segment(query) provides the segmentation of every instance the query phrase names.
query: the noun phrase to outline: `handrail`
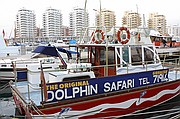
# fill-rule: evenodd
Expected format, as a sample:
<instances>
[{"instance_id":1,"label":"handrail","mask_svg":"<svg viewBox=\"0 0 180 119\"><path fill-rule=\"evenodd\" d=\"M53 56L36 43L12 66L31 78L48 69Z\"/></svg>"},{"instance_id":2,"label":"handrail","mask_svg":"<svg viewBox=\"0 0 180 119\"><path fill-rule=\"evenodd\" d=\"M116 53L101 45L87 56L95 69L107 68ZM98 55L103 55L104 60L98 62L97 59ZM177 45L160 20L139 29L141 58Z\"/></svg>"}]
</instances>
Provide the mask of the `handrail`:
<instances>
[{"instance_id":1,"label":"handrail","mask_svg":"<svg viewBox=\"0 0 180 119\"><path fill-rule=\"evenodd\" d=\"M65 71L72 70L85 69L83 68L92 70L93 68L108 67L106 66L111 67L115 66L122 67L127 67L128 70L128 66L129 67L144 66L142 67L147 69L148 67L148 65L153 65L154 63L154 61L145 61L143 62L137 62L122 64L117 64L103 65L96 66L86 67L78 67L66 69L62 69L52 70L48 70L48 72L51 71ZM168 63L172 65L170 66L174 66L178 67L180 65L177 65L177 63L162 62L162 63L159 61L160 62L155 64L160 64L161 66L161 63L163 67L167 67L163 65L167 64L165 63ZM28 70L28 71L33 73L37 71L32 71ZM127 66L124 66L125 65Z\"/></svg>"},{"instance_id":2,"label":"handrail","mask_svg":"<svg viewBox=\"0 0 180 119\"><path fill-rule=\"evenodd\" d=\"M35 87L32 85L36 85L29 82L28 83L28 87L29 85L32 89L37 90L42 89L39 87Z\"/></svg>"}]
</instances>

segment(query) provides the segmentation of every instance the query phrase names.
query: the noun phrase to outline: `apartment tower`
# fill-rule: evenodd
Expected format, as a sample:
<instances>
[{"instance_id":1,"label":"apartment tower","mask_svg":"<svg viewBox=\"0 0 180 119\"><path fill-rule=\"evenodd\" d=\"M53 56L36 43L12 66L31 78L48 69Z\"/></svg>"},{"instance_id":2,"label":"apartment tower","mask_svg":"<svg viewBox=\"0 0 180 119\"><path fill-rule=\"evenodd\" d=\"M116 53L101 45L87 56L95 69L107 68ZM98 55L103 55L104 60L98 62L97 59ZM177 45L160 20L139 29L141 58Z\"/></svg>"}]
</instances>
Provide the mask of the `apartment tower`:
<instances>
[{"instance_id":1,"label":"apartment tower","mask_svg":"<svg viewBox=\"0 0 180 119\"><path fill-rule=\"evenodd\" d=\"M31 38L35 38L37 33L36 26L36 17L35 13L31 10L28 10L24 8L23 8L19 10L18 11L18 12L16 16L16 28L15 32L16 38L24 38L26 39Z\"/></svg>"},{"instance_id":2,"label":"apartment tower","mask_svg":"<svg viewBox=\"0 0 180 119\"><path fill-rule=\"evenodd\" d=\"M69 23L70 29L69 27L70 35L70 36L74 36L78 37L82 35L83 33L84 35L85 30L81 28L88 27L89 25L89 14L84 9L77 7L76 6L70 14L69 13L69 17L70 25Z\"/></svg>"},{"instance_id":3,"label":"apartment tower","mask_svg":"<svg viewBox=\"0 0 180 119\"><path fill-rule=\"evenodd\" d=\"M57 40L57 37L58 39L61 35L62 37L62 30L61 32L62 22L62 15L60 11L56 9L50 8L48 8L43 14L43 37L48 38L52 40Z\"/></svg>"},{"instance_id":4,"label":"apartment tower","mask_svg":"<svg viewBox=\"0 0 180 119\"><path fill-rule=\"evenodd\" d=\"M116 26L116 17L114 11L104 9L100 11L97 11L96 9L95 23L96 26L106 26L107 33L109 31L110 31L113 26Z\"/></svg>"},{"instance_id":5,"label":"apartment tower","mask_svg":"<svg viewBox=\"0 0 180 119\"><path fill-rule=\"evenodd\" d=\"M122 19L122 26L125 26L131 29L132 28L136 28L140 26L141 26L141 18L139 13L130 11L125 11L123 16Z\"/></svg>"},{"instance_id":6,"label":"apartment tower","mask_svg":"<svg viewBox=\"0 0 180 119\"><path fill-rule=\"evenodd\" d=\"M163 35L164 34L166 34L166 19L164 15L160 15L157 13L150 13L149 16L148 23L148 27L156 30Z\"/></svg>"},{"instance_id":7,"label":"apartment tower","mask_svg":"<svg viewBox=\"0 0 180 119\"><path fill-rule=\"evenodd\" d=\"M171 26L168 26L166 27L167 31L168 34L175 37L179 37L180 39L180 25L179 24L175 24Z\"/></svg>"}]
</instances>

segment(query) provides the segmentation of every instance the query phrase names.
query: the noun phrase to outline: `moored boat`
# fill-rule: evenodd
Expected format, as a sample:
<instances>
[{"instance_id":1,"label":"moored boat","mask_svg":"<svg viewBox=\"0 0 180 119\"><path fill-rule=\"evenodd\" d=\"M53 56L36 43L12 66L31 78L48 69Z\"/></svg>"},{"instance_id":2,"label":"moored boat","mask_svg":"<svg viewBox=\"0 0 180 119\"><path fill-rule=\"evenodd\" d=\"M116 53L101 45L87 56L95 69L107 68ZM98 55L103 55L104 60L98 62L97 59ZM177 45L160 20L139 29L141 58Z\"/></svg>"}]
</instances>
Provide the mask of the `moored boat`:
<instances>
[{"instance_id":1,"label":"moored boat","mask_svg":"<svg viewBox=\"0 0 180 119\"><path fill-rule=\"evenodd\" d=\"M16 80L20 81L23 80L27 80L28 77L33 75L33 78L36 73L38 73L39 75L40 69L40 65L39 67L40 61L44 64L45 72L54 70L59 69L60 69L63 64L62 63L58 55L62 55L66 58L73 57L72 56L72 54L77 54L77 52L66 50L62 48L58 48L54 46L38 46L32 53L25 55L17 57L11 58L13 57L6 58L2 58L0 61L0 80L10 81L11 80ZM28 76L29 73L27 72L31 72L31 75ZM68 59L64 59L66 60ZM39 76L38 74L37 76ZM51 52L48 52L49 51Z\"/></svg>"},{"instance_id":2,"label":"moored boat","mask_svg":"<svg viewBox=\"0 0 180 119\"><path fill-rule=\"evenodd\" d=\"M160 59L164 59L164 57L171 59L174 58L179 58L180 52L180 41L178 37L167 35L169 34L165 35L160 35L160 33L152 30L152 33L151 31L150 37L154 45L156 46L158 54L159 54Z\"/></svg>"},{"instance_id":3,"label":"moored boat","mask_svg":"<svg viewBox=\"0 0 180 119\"><path fill-rule=\"evenodd\" d=\"M179 64L174 65L170 64L164 66L161 62L155 47L151 41L150 38L148 29L139 29L132 31L128 30L126 27L114 28L117 31L116 38L112 40L109 35L107 39L104 26L102 29L98 28L88 28L84 30L93 31L93 32L87 43L83 40L78 42L77 49L78 50L87 52L86 59L81 63L78 56L76 63L69 63L65 69L59 71L49 73L49 78L45 80L43 73L43 64L41 64L41 77L37 79L33 79L22 82L11 82L10 85L15 103L21 114L25 115L28 118L105 118L122 117L127 115L145 110L163 103L179 95L180 93L180 75ZM80 58L82 57L80 53Z\"/></svg>"}]
</instances>

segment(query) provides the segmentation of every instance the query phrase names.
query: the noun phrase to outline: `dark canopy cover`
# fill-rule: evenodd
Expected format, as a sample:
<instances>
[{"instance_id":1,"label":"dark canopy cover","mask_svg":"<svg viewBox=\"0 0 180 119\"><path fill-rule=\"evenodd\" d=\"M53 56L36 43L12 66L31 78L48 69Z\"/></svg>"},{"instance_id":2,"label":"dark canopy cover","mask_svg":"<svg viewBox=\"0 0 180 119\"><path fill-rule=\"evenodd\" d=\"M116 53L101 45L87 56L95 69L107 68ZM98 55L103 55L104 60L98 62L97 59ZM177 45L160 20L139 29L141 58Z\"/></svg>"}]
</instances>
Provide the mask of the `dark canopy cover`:
<instances>
[{"instance_id":1,"label":"dark canopy cover","mask_svg":"<svg viewBox=\"0 0 180 119\"><path fill-rule=\"evenodd\" d=\"M61 52L66 53L69 59L73 58L72 57L71 53L72 54L76 54L79 55L79 53L74 51L70 51L62 48L58 48L53 46L39 46L32 52L35 53L40 53L46 55L57 57L58 57L58 53L57 50Z\"/></svg>"}]
</instances>

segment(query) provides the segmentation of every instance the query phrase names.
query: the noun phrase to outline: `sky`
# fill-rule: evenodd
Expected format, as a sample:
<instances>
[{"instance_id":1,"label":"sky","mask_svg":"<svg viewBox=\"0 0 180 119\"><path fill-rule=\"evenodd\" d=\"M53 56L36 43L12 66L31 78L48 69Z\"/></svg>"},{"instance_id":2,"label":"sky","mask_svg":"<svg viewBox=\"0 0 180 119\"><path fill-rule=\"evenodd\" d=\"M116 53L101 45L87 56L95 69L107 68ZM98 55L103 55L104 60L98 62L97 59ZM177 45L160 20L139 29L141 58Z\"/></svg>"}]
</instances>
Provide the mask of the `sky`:
<instances>
[{"instance_id":1,"label":"sky","mask_svg":"<svg viewBox=\"0 0 180 119\"><path fill-rule=\"evenodd\" d=\"M100 8L100 2L101 4L101 9L106 8L106 9L114 11L116 16L116 24L117 26L121 26L122 17L124 13L124 11L131 11L140 13L141 15L145 14L145 21L147 22L148 17L149 13L153 13L156 12L159 14L166 15L167 25L173 25L177 24L180 25L180 5L178 0L87 0L86 8L89 13L90 17L90 26L94 25L94 18L96 11L92 10L94 9L99 10ZM42 15L48 7L54 8L60 10L63 16L63 25L68 26L69 26L69 14L73 9L73 8L78 6L79 7L84 8L85 4L85 0L0 0L1 1L0 8L0 31L5 31L5 37L9 38L14 36L13 35L13 30L15 26L16 14L17 14L19 9L24 8L28 9L29 10L33 10L36 15L36 24L38 27L42 27Z\"/></svg>"}]
</instances>

